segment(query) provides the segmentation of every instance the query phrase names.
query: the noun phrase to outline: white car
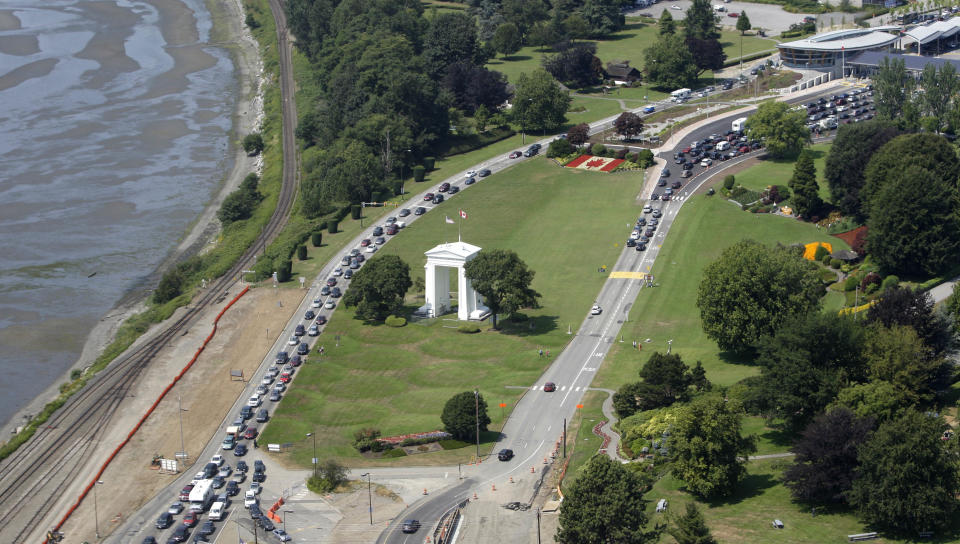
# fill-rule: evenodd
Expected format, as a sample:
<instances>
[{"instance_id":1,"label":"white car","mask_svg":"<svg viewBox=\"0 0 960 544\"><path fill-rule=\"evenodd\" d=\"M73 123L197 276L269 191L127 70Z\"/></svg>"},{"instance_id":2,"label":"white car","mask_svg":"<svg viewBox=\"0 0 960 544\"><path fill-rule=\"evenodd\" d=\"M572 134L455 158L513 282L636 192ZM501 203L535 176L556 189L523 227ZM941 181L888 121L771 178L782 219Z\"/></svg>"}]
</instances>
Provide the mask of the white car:
<instances>
[{"instance_id":1,"label":"white car","mask_svg":"<svg viewBox=\"0 0 960 544\"><path fill-rule=\"evenodd\" d=\"M328 301L326 302L324 307L327 309L334 309L336 305L335 301L332 299L328 299Z\"/></svg>"},{"instance_id":2,"label":"white car","mask_svg":"<svg viewBox=\"0 0 960 544\"><path fill-rule=\"evenodd\" d=\"M334 268L333 275L337 277L342 276L344 272L342 268L340 267Z\"/></svg>"},{"instance_id":3,"label":"white car","mask_svg":"<svg viewBox=\"0 0 960 544\"><path fill-rule=\"evenodd\" d=\"M282 393L285 392L286 388L286 384L280 382L275 385L273 389Z\"/></svg>"},{"instance_id":4,"label":"white car","mask_svg":"<svg viewBox=\"0 0 960 544\"><path fill-rule=\"evenodd\" d=\"M295 336L291 336L288 342L289 345L294 346L298 345L300 342L299 337Z\"/></svg>"},{"instance_id":5,"label":"white car","mask_svg":"<svg viewBox=\"0 0 960 544\"><path fill-rule=\"evenodd\" d=\"M634 230L631 234L630 239L635 240L639 238L641 233L640 232L639 230Z\"/></svg>"},{"instance_id":6,"label":"white car","mask_svg":"<svg viewBox=\"0 0 960 544\"><path fill-rule=\"evenodd\" d=\"M231 465L224 465L226 466L222 466L218 474L220 477L225 479L229 477L232 473L232 467L229 466Z\"/></svg>"},{"instance_id":7,"label":"white car","mask_svg":"<svg viewBox=\"0 0 960 544\"><path fill-rule=\"evenodd\" d=\"M675 5L671 5L671 9L676 10L681 10L681 7L677 5L673 4Z\"/></svg>"},{"instance_id":8,"label":"white car","mask_svg":"<svg viewBox=\"0 0 960 544\"><path fill-rule=\"evenodd\" d=\"M262 385L268 386L272 384L275 377L275 376L270 373L266 373L264 377L261 382Z\"/></svg>"},{"instance_id":9,"label":"white car","mask_svg":"<svg viewBox=\"0 0 960 544\"><path fill-rule=\"evenodd\" d=\"M183 511L183 504L179 501L175 501L170 507L167 512L172 515L176 515Z\"/></svg>"},{"instance_id":10,"label":"white car","mask_svg":"<svg viewBox=\"0 0 960 544\"><path fill-rule=\"evenodd\" d=\"M311 307L316 308L320 308L322 304L322 302L320 298L314 298L311 304Z\"/></svg>"},{"instance_id":11,"label":"white car","mask_svg":"<svg viewBox=\"0 0 960 544\"><path fill-rule=\"evenodd\" d=\"M649 205L645 205L642 210L644 214L647 214L652 212L652 207Z\"/></svg>"},{"instance_id":12,"label":"white car","mask_svg":"<svg viewBox=\"0 0 960 544\"><path fill-rule=\"evenodd\" d=\"M308 335L312 337L318 336L319 334L319 329L317 325L311 325L311 326L308 330Z\"/></svg>"},{"instance_id":13,"label":"white car","mask_svg":"<svg viewBox=\"0 0 960 544\"><path fill-rule=\"evenodd\" d=\"M378 250L378 246L373 244L369 245L371 246L367 246L366 251L368 253L373 253L377 251Z\"/></svg>"},{"instance_id":14,"label":"white car","mask_svg":"<svg viewBox=\"0 0 960 544\"><path fill-rule=\"evenodd\" d=\"M274 529L273 534L282 542L287 542L293 539L282 529Z\"/></svg>"},{"instance_id":15,"label":"white car","mask_svg":"<svg viewBox=\"0 0 960 544\"><path fill-rule=\"evenodd\" d=\"M258 504L259 500L255 493L251 491L246 492L244 500L244 507L248 509L252 506Z\"/></svg>"},{"instance_id":16,"label":"white car","mask_svg":"<svg viewBox=\"0 0 960 544\"><path fill-rule=\"evenodd\" d=\"M602 313L602 308L598 305L593 305L592 309L591 310L591 315L598 315Z\"/></svg>"},{"instance_id":17,"label":"white car","mask_svg":"<svg viewBox=\"0 0 960 544\"><path fill-rule=\"evenodd\" d=\"M466 172L464 177L467 178L475 177L477 176L477 172L472 170Z\"/></svg>"},{"instance_id":18,"label":"white car","mask_svg":"<svg viewBox=\"0 0 960 544\"><path fill-rule=\"evenodd\" d=\"M247 406L249 406L253 408L259 407L261 403L261 399L258 395L254 395L249 398L247 402Z\"/></svg>"},{"instance_id":19,"label":"white car","mask_svg":"<svg viewBox=\"0 0 960 544\"><path fill-rule=\"evenodd\" d=\"M709 158L705 158L701 161L700 165L703 167L707 167L711 166L713 161Z\"/></svg>"},{"instance_id":20,"label":"white car","mask_svg":"<svg viewBox=\"0 0 960 544\"><path fill-rule=\"evenodd\" d=\"M219 455L214 455L211 459L210 463L214 463L219 467L223 466L224 460L223 456L218 454Z\"/></svg>"}]
</instances>

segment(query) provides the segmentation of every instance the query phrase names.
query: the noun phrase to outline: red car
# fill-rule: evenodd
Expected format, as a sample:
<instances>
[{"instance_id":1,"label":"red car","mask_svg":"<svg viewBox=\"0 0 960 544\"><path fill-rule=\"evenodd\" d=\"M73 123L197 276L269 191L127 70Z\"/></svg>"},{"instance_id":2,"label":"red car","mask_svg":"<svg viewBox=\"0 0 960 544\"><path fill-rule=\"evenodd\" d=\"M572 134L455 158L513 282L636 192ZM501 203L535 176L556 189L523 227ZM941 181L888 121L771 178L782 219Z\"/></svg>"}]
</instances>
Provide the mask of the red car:
<instances>
[{"instance_id":1,"label":"red car","mask_svg":"<svg viewBox=\"0 0 960 544\"><path fill-rule=\"evenodd\" d=\"M741 146L738 151L741 153L746 153L750 152L750 147L746 145L742 146Z\"/></svg>"},{"instance_id":2,"label":"red car","mask_svg":"<svg viewBox=\"0 0 960 544\"><path fill-rule=\"evenodd\" d=\"M510 153L509 158L512 159L519 158L521 155L522 157L522 152L518 151L513 151L515 152Z\"/></svg>"},{"instance_id":3,"label":"red car","mask_svg":"<svg viewBox=\"0 0 960 544\"><path fill-rule=\"evenodd\" d=\"M439 186L438 191L441 192L447 192L450 188L450 184L446 182L445 182Z\"/></svg>"},{"instance_id":4,"label":"red car","mask_svg":"<svg viewBox=\"0 0 960 544\"><path fill-rule=\"evenodd\" d=\"M183 524L191 528L195 526L198 522L198 515L191 511L186 514L183 519Z\"/></svg>"},{"instance_id":5,"label":"red car","mask_svg":"<svg viewBox=\"0 0 960 544\"><path fill-rule=\"evenodd\" d=\"M285 384L290 382L291 380L291 376L290 374L285 372L280 376L279 380L283 383Z\"/></svg>"},{"instance_id":6,"label":"red car","mask_svg":"<svg viewBox=\"0 0 960 544\"><path fill-rule=\"evenodd\" d=\"M258 436L258 429L255 427L248 427L243 436L244 439L252 440Z\"/></svg>"},{"instance_id":7,"label":"red car","mask_svg":"<svg viewBox=\"0 0 960 544\"><path fill-rule=\"evenodd\" d=\"M736 18L739 17L739 13L735 12L730 12L729 14L728 12L728 17Z\"/></svg>"},{"instance_id":8,"label":"red car","mask_svg":"<svg viewBox=\"0 0 960 544\"><path fill-rule=\"evenodd\" d=\"M434 198L434 193L426 193L423 200L426 201L432 201Z\"/></svg>"},{"instance_id":9,"label":"red car","mask_svg":"<svg viewBox=\"0 0 960 544\"><path fill-rule=\"evenodd\" d=\"M552 392L556 391L556 384L552 382L546 382L543 388L544 392Z\"/></svg>"},{"instance_id":10,"label":"red car","mask_svg":"<svg viewBox=\"0 0 960 544\"><path fill-rule=\"evenodd\" d=\"M189 501L189 497L190 493L195 486L191 484L188 484L182 489L179 495L179 501Z\"/></svg>"},{"instance_id":11,"label":"red car","mask_svg":"<svg viewBox=\"0 0 960 544\"><path fill-rule=\"evenodd\" d=\"M370 245L371 243L370 239L363 239L360 244L361 247L366 247Z\"/></svg>"}]
</instances>

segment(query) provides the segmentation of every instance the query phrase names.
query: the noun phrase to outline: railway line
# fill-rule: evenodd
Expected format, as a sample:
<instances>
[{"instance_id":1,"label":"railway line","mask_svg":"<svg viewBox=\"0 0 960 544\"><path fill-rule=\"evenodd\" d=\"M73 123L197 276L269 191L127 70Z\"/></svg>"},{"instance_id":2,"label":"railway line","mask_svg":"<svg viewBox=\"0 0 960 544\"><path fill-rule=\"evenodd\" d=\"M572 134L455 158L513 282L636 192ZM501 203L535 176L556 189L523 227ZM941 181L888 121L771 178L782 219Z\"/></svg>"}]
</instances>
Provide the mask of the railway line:
<instances>
[{"instance_id":1,"label":"railway line","mask_svg":"<svg viewBox=\"0 0 960 544\"><path fill-rule=\"evenodd\" d=\"M226 274L212 282L208 288L198 294L182 316L143 344L120 356L98 374L80 391L74 395L20 448L0 463L0 542L40 542L48 529L60 529L69 513L50 511L66 489L76 482L85 480L92 470L96 474L86 486L74 506L81 504L103 471L105 458L91 459L100 440L143 372L172 339L189 329L209 307L222 301L240 273L255 260L256 249L267 245L286 225L298 186L294 130L297 118L291 53L284 10L280 0L269 0L277 28L282 106L282 135L283 157L282 182L276 209L259 237ZM56 516L55 524L50 525L52 515Z\"/></svg>"}]
</instances>

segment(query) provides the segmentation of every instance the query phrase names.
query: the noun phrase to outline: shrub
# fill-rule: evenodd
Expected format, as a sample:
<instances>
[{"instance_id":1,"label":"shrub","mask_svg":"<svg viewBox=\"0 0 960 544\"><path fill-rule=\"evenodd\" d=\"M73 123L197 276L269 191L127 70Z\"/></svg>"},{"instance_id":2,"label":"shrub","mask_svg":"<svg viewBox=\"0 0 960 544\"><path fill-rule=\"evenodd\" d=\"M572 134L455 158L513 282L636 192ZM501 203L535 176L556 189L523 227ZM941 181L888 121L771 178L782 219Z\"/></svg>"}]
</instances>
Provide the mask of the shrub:
<instances>
[{"instance_id":1,"label":"shrub","mask_svg":"<svg viewBox=\"0 0 960 544\"><path fill-rule=\"evenodd\" d=\"M335 220L330 220L332 221L328 221L327 225L328 231L330 234L334 234L338 232L339 221Z\"/></svg>"},{"instance_id":2,"label":"shrub","mask_svg":"<svg viewBox=\"0 0 960 544\"><path fill-rule=\"evenodd\" d=\"M254 132L245 136L242 142L242 147L248 155L256 155L263 151L264 147L264 142L260 133Z\"/></svg>"},{"instance_id":3,"label":"shrub","mask_svg":"<svg viewBox=\"0 0 960 544\"><path fill-rule=\"evenodd\" d=\"M425 157L423 160L423 165L426 171L433 171L435 168L435 164L436 160L435 157Z\"/></svg>"},{"instance_id":4,"label":"shrub","mask_svg":"<svg viewBox=\"0 0 960 544\"><path fill-rule=\"evenodd\" d=\"M301 261L303 261L307 259L307 247L304 245L298 245L297 248L297 259Z\"/></svg>"},{"instance_id":5,"label":"shrub","mask_svg":"<svg viewBox=\"0 0 960 544\"><path fill-rule=\"evenodd\" d=\"M481 329L478 325L470 323L466 323L459 326L458 328L458 332L469 334L479 333Z\"/></svg>"},{"instance_id":6,"label":"shrub","mask_svg":"<svg viewBox=\"0 0 960 544\"><path fill-rule=\"evenodd\" d=\"M288 259L281 262L280 266L276 269L277 275L277 282L285 282L291 280L292 270L292 262Z\"/></svg>"},{"instance_id":7,"label":"shrub","mask_svg":"<svg viewBox=\"0 0 960 544\"><path fill-rule=\"evenodd\" d=\"M354 433L354 448L361 452L369 451L373 448L375 444L379 444L379 438L381 435L380 429L370 428L363 428Z\"/></svg>"},{"instance_id":8,"label":"shrub","mask_svg":"<svg viewBox=\"0 0 960 544\"><path fill-rule=\"evenodd\" d=\"M637 157L635 162L642 168L646 168L654 164L654 156L651 150L647 149L643 149L637 153Z\"/></svg>"},{"instance_id":9,"label":"shrub","mask_svg":"<svg viewBox=\"0 0 960 544\"><path fill-rule=\"evenodd\" d=\"M870 272L864 276L860 283L860 288L865 291L871 285L875 285L879 286L882 280L880 275L875 272Z\"/></svg>"},{"instance_id":10,"label":"shrub","mask_svg":"<svg viewBox=\"0 0 960 544\"><path fill-rule=\"evenodd\" d=\"M627 148L623 148L621 149L616 151L615 156L616 159L619 159L624 160L629 150Z\"/></svg>"},{"instance_id":11,"label":"shrub","mask_svg":"<svg viewBox=\"0 0 960 544\"><path fill-rule=\"evenodd\" d=\"M831 258L830 265L831 268L835 269L839 269L842 265L843 264L841 260L835 258Z\"/></svg>"},{"instance_id":12,"label":"shrub","mask_svg":"<svg viewBox=\"0 0 960 544\"><path fill-rule=\"evenodd\" d=\"M185 279L180 269L175 267L164 274L161 279L158 286L154 292L153 297L154 302L158 304L162 304L171 300L183 293Z\"/></svg>"},{"instance_id":13,"label":"shrub","mask_svg":"<svg viewBox=\"0 0 960 544\"><path fill-rule=\"evenodd\" d=\"M875 283L870 283L864 291L865 295L870 295L874 293L878 290L879 286L879 284Z\"/></svg>"},{"instance_id":14,"label":"shrub","mask_svg":"<svg viewBox=\"0 0 960 544\"><path fill-rule=\"evenodd\" d=\"M361 219L362 215L361 206L358 204L353 204L350 211L352 219L357 220Z\"/></svg>"},{"instance_id":15,"label":"shrub","mask_svg":"<svg viewBox=\"0 0 960 544\"><path fill-rule=\"evenodd\" d=\"M832 259L832 258L829 252L827 252L820 260L821 263L826 266L830 266Z\"/></svg>"},{"instance_id":16,"label":"shrub","mask_svg":"<svg viewBox=\"0 0 960 544\"><path fill-rule=\"evenodd\" d=\"M898 276L894 275L890 275L883 279L881 286L881 291L887 291L887 290L895 287L899 284L899 280Z\"/></svg>"},{"instance_id":17,"label":"shrub","mask_svg":"<svg viewBox=\"0 0 960 544\"><path fill-rule=\"evenodd\" d=\"M730 190L734 187L735 181L735 176L733 175L728 175L724 178L723 183L723 187L728 190Z\"/></svg>"},{"instance_id":18,"label":"shrub","mask_svg":"<svg viewBox=\"0 0 960 544\"><path fill-rule=\"evenodd\" d=\"M550 143L546 155L548 158L563 157L572 154L573 150L572 146L568 140L564 138L558 138Z\"/></svg>"},{"instance_id":19,"label":"shrub","mask_svg":"<svg viewBox=\"0 0 960 544\"><path fill-rule=\"evenodd\" d=\"M311 244L315 247L321 247L322 243L322 232L317 231L312 233L311 238Z\"/></svg>"},{"instance_id":20,"label":"shrub","mask_svg":"<svg viewBox=\"0 0 960 544\"><path fill-rule=\"evenodd\" d=\"M823 261L824 256L826 256L830 254L829 250L821 244L817 248L815 252L814 259L818 261Z\"/></svg>"},{"instance_id":21,"label":"shrub","mask_svg":"<svg viewBox=\"0 0 960 544\"><path fill-rule=\"evenodd\" d=\"M404 317L395 316L390 314L385 320L385 325L392 327L402 327L406 325L407 321Z\"/></svg>"},{"instance_id":22,"label":"shrub","mask_svg":"<svg viewBox=\"0 0 960 544\"><path fill-rule=\"evenodd\" d=\"M413 167L412 172L413 170L413 175L415 182L420 182L424 181L426 170L423 166L418 165Z\"/></svg>"},{"instance_id":23,"label":"shrub","mask_svg":"<svg viewBox=\"0 0 960 544\"><path fill-rule=\"evenodd\" d=\"M601 143L595 143L591 148L591 154L595 156L605 156L607 150L605 145Z\"/></svg>"},{"instance_id":24,"label":"shrub","mask_svg":"<svg viewBox=\"0 0 960 544\"><path fill-rule=\"evenodd\" d=\"M848 276L844 282L843 289L845 291L852 291L856 289L859 284L859 281L856 276Z\"/></svg>"},{"instance_id":25,"label":"shrub","mask_svg":"<svg viewBox=\"0 0 960 544\"><path fill-rule=\"evenodd\" d=\"M326 230L327 228L327 223L328 222L324 221L318 224L316 228L318 232L319 231Z\"/></svg>"},{"instance_id":26,"label":"shrub","mask_svg":"<svg viewBox=\"0 0 960 544\"><path fill-rule=\"evenodd\" d=\"M402 181L396 181L392 183L393 196L401 196L403 192L404 185Z\"/></svg>"},{"instance_id":27,"label":"shrub","mask_svg":"<svg viewBox=\"0 0 960 544\"><path fill-rule=\"evenodd\" d=\"M72 380L76 380L80 378L84 372L80 369L73 369L70 374L70 379Z\"/></svg>"}]
</instances>

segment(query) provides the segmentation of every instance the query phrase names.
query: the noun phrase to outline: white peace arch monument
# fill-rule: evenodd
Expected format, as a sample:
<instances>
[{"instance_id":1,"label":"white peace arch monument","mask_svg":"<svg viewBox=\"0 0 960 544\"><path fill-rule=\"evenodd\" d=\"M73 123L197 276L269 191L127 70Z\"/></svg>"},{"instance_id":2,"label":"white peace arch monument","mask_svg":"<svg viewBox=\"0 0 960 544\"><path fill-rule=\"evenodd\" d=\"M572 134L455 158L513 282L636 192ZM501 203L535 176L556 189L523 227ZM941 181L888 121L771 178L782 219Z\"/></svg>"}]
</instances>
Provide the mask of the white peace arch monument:
<instances>
[{"instance_id":1,"label":"white peace arch monument","mask_svg":"<svg viewBox=\"0 0 960 544\"><path fill-rule=\"evenodd\" d=\"M418 314L434 317L442 315L450 310L450 279L449 268L456 268L458 280L458 320L482 320L490 314L489 309L482 304L482 298L473 288L470 281L465 275L464 266L477 255L482 248L459 241L439 245L426 252L427 262L425 266L425 305L418 309Z\"/></svg>"}]
</instances>

